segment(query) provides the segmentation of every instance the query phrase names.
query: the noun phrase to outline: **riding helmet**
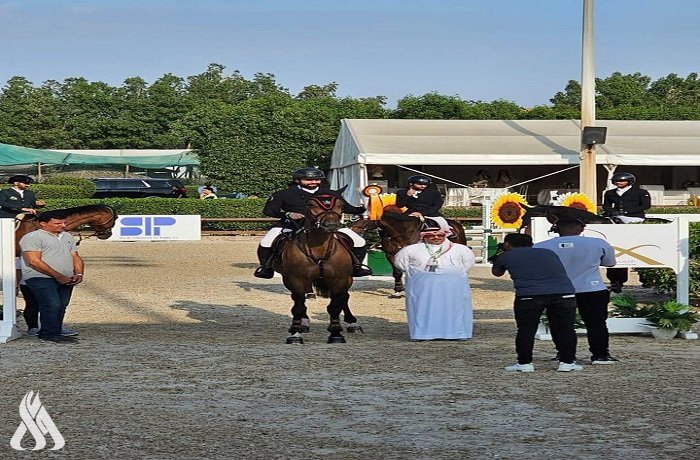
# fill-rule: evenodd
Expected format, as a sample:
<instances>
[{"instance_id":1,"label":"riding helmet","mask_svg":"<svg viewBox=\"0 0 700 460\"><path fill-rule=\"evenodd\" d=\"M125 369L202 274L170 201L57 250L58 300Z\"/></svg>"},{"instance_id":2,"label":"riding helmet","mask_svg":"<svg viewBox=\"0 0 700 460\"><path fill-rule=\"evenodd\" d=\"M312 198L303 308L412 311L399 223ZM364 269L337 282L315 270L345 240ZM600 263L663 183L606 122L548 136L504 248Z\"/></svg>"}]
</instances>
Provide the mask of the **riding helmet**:
<instances>
[{"instance_id":1,"label":"riding helmet","mask_svg":"<svg viewBox=\"0 0 700 460\"><path fill-rule=\"evenodd\" d=\"M408 178L408 183L411 184L415 184L428 185L432 183L432 181L430 177L423 175L414 175Z\"/></svg>"},{"instance_id":2,"label":"riding helmet","mask_svg":"<svg viewBox=\"0 0 700 460\"><path fill-rule=\"evenodd\" d=\"M14 175L16 176L12 176L8 179L8 183L11 184L18 182L26 184L30 184L34 182L33 181L32 178L26 175Z\"/></svg>"},{"instance_id":3,"label":"riding helmet","mask_svg":"<svg viewBox=\"0 0 700 460\"><path fill-rule=\"evenodd\" d=\"M629 182L630 185L634 184L636 180L636 178L633 174L625 172L620 172L622 173L616 173L612 176L611 181L613 183L620 181L625 181Z\"/></svg>"},{"instance_id":4,"label":"riding helmet","mask_svg":"<svg viewBox=\"0 0 700 460\"><path fill-rule=\"evenodd\" d=\"M292 177L294 180L303 179L325 179L325 174L320 170L316 168L310 167L301 168L294 171Z\"/></svg>"}]
</instances>

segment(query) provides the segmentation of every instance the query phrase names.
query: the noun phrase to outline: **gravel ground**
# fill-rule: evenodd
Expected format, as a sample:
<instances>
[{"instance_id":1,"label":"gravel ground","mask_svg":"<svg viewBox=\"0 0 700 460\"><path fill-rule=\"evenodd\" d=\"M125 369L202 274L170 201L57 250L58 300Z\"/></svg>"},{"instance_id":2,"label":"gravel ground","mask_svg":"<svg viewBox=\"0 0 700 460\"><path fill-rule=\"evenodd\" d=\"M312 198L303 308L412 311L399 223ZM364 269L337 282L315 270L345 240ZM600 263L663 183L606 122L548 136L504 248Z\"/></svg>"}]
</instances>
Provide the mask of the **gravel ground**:
<instances>
[{"instance_id":1,"label":"gravel ground","mask_svg":"<svg viewBox=\"0 0 700 460\"><path fill-rule=\"evenodd\" d=\"M583 372L557 373L550 367L551 342L536 342L534 374L508 374L502 368L514 361L511 282L492 277L485 268L470 271L475 301L475 334L471 341L408 342L403 299L389 299L390 281L355 281L349 302L366 333L349 335L347 344L327 344L325 299L309 300L312 329L303 346L285 345L292 303L279 278L264 280L254 279L256 237L211 237L197 242L138 243L83 241L80 251L87 263L85 282L76 289L66 323L81 332L79 345L44 343L28 336L0 346L0 455L4 458L27 458L33 454L11 450L9 441L19 423L18 404L29 390L39 391L43 403L67 442L62 451L41 451L43 458L120 459L445 459L490 458L513 459L652 459L699 458L697 375L700 362L699 341L657 341L646 335L611 337L611 352L622 361L611 366L584 366ZM585 337L579 337L579 359L588 358ZM637 284L629 289L641 295L649 294Z\"/></svg>"}]
</instances>

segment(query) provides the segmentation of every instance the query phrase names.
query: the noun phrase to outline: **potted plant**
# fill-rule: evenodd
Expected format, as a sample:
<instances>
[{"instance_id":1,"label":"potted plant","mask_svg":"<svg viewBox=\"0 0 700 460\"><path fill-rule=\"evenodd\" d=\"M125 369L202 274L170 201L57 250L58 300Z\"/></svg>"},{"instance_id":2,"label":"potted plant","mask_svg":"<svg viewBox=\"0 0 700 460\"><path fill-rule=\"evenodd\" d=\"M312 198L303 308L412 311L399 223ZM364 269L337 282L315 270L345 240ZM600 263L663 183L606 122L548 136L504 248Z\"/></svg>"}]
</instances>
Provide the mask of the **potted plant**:
<instances>
[{"instance_id":1,"label":"potted plant","mask_svg":"<svg viewBox=\"0 0 700 460\"><path fill-rule=\"evenodd\" d=\"M609 312L609 317L607 320L607 326L610 333L649 333L648 323L644 319L646 305L639 302L634 296L624 294L620 294L612 297L610 301L612 306Z\"/></svg>"},{"instance_id":2,"label":"potted plant","mask_svg":"<svg viewBox=\"0 0 700 460\"><path fill-rule=\"evenodd\" d=\"M675 337L679 331L689 331L694 323L700 322L700 315L694 307L672 300L666 301L653 304L644 308L645 317L646 321L652 325L651 331L653 336L658 339L671 339Z\"/></svg>"}]
</instances>

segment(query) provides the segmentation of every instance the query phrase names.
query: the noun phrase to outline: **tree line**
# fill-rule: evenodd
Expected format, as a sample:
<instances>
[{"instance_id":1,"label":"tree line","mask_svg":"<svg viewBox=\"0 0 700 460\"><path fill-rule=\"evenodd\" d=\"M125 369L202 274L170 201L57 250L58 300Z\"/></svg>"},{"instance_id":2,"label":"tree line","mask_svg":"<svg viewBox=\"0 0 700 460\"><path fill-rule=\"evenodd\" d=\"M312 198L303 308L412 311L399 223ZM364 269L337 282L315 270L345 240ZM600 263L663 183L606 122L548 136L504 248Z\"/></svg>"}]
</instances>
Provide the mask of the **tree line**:
<instances>
[{"instance_id":1,"label":"tree line","mask_svg":"<svg viewBox=\"0 0 700 460\"><path fill-rule=\"evenodd\" d=\"M168 73L151 84L139 77L128 78L118 87L81 78L69 78L61 82L49 80L38 86L20 76L12 77L0 91L0 143L48 149L164 149L193 148L199 156L202 173L227 189L264 196L289 181L290 171L304 165L328 166L342 118L446 119L580 119L580 83L572 80L545 105L526 108L507 100L483 101L465 100L457 96L430 93L419 96L409 95L399 100L395 109L386 107L386 98L382 96L359 98L337 97L338 84L310 85L295 95L277 83L273 74L260 73L247 80L237 71L227 74L223 65L210 64L204 73L184 78ZM606 78L596 79L597 118L604 119L700 120L700 81L694 72L684 78L672 73L656 80L638 73L622 74L617 72Z\"/></svg>"}]
</instances>

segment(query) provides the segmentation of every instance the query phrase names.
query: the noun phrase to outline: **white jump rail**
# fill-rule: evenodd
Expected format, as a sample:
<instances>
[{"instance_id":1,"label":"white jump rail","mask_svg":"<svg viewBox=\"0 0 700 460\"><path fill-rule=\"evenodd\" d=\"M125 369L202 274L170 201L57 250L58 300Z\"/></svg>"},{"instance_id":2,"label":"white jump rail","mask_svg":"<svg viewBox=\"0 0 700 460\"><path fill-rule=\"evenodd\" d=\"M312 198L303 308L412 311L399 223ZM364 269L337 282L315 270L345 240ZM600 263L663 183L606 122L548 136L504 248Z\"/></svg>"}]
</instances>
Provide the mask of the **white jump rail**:
<instances>
[{"instance_id":1,"label":"white jump rail","mask_svg":"<svg viewBox=\"0 0 700 460\"><path fill-rule=\"evenodd\" d=\"M16 324L16 287L15 246L14 219L0 219L0 275L2 278L2 304L3 318L0 322L0 343L6 343L21 336Z\"/></svg>"}]
</instances>

